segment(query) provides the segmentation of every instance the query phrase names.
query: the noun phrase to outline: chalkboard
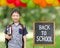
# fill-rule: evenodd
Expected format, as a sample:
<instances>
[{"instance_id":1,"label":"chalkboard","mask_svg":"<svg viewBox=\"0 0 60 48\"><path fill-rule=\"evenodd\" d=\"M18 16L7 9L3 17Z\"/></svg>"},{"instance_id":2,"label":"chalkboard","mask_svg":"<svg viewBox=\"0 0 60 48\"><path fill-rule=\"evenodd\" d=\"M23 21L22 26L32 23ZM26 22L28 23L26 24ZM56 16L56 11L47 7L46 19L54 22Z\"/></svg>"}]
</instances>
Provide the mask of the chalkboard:
<instances>
[{"instance_id":1,"label":"chalkboard","mask_svg":"<svg viewBox=\"0 0 60 48\"><path fill-rule=\"evenodd\" d=\"M34 25L34 44L38 45L36 44L47 45L54 45L55 41L54 43L55 39L54 34L55 26L54 22L35 22Z\"/></svg>"}]
</instances>

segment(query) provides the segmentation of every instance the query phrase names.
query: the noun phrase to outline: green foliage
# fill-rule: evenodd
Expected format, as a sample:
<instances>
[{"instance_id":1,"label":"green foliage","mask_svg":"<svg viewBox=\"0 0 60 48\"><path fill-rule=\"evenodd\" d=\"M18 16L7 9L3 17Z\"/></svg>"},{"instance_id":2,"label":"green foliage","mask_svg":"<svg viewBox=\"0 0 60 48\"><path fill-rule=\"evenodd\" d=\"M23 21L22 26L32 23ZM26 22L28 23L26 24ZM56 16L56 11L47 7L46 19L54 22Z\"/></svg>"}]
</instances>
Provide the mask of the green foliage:
<instances>
[{"instance_id":1,"label":"green foliage","mask_svg":"<svg viewBox=\"0 0 60 48\"><path fill-rule=\"evenodd\" d=\"M60 28L60 20L59 22L60 18L60 12L59 14L60 9L58 8L53 7L49 7L43 8L37 6L34 8L23 8L19 7L20 11L22 15L22 18L20 20L21 22L27 26L27 27L32 28L33 22L36 21L46 21L44 20L49 21L54 21L56 23L56 27L59 28ZM12 22L10 15L10 14L12 10L11 8L6 7L2 8L4 7L0 7L0 19L1 23L0 24L3 24L3 27L7 25L9 22L9 21Z\"/></svg>"}]
</instances>

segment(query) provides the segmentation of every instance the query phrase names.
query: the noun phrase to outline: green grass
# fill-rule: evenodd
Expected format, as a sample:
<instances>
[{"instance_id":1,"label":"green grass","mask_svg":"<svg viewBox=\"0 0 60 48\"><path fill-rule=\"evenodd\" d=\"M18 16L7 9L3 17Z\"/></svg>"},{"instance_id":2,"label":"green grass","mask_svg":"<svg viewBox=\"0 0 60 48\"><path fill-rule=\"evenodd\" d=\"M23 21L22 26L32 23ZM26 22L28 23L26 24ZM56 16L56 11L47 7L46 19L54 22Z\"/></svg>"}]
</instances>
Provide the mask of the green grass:
<instances>
[{"instance_id":1,"label":"green grass","mask_svg":"<svg viewBox=\"0 0 60 48\"><path fill-rule=\"evenodd\" d=\"M33 39L27 39L27 48L33 48L33 43ZM55 40L56 44L56 48L60 48L60 36L57 36ZM2 41L0 41L0 48L5 48L5 43ZM34 48L43 48L43 46L35 46ZM44 47L47 48L53 48L55 47L49 46Z\"/></svg>"},{"instance_id":2,"label":"green grass","mask_svg":"<svg viewBox=\"0 0 60 48\"><path fill-rule=\"evenodd\" d=\"M27 42L27 48L33 48L33 43L33 39L28 39ZM54 47L59 48L60 48L60 36L57 36L55 40L56 46ZM43 48L43 46L35 46L34 48ZM55 48L52 46L47 46L44 48Z\"/></svg>"},{"instance_id":3,"label":"green grass","mask_svg":"<svg viewBox=\"0 0 60 48\"><path fill-rule=\"evenodd\" d=\"M0 48L5 48L5 43L4 42L0 41Z\"/></svg>"}]
</instances>

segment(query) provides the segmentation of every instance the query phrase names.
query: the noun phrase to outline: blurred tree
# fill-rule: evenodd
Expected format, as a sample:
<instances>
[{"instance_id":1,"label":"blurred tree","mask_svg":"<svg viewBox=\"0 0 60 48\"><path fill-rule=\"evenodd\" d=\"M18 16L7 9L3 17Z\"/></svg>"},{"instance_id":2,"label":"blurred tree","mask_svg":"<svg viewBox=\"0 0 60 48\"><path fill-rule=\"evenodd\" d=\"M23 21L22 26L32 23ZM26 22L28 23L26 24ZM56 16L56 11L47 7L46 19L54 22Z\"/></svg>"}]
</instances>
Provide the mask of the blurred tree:
<instances>
[{"instance_id":1,"label":"blurred tree","mask_svg":"<svg viewBox=\"0 0 60 48\"><path fill-rule=\"evenodd\" d=\"M19 7L20 11L22 15L22 18L20 19L22 23L26 25L27 27L32 28L33 22L36 21L40 21L44 20L49 21L55 21L56 23L56 27L59 28L60 28L60 20L59 22L60 18L60 12L59 14L60 10L60 9L55 7L50 7L42 8L37 6L34 8L25 8ZM12 22L11 17L10 19L10 15L12 8L4 7L0 7L0 27L2 24L2 27L6 26L8 23Z\"/></svg>"}]
</instances>

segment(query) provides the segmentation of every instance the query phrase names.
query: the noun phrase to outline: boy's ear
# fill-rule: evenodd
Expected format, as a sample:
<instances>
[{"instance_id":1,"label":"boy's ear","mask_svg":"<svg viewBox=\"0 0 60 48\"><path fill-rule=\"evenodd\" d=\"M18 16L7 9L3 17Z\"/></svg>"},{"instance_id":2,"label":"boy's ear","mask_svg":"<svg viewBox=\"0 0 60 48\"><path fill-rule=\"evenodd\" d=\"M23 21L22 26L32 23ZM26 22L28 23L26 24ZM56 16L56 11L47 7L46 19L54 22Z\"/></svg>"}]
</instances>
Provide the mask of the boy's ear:
<instances>
[{"instance_id":1,"label":"boy's ear","mask_svg":"<svg viewBox=\"0 0 60 48\"><path fill-rule=\"evenodd\" d=\"M21 16L20 17L21 19Z\"/></svg>"},{"instance_id":2,"label":"boy's ear","mask_svg":"<svg viewBox=\"0 0 60 48\"><path fill-rule=\"evenodd\" d=\"M11 18L13 18L12 15Z\"/></svg>"},{"instance_id":3,"label":"boy's ear","mask_svg":"<svg viewBox=\"0 0 60 48\"><path fill-rule=\"evenodd\" d=\"M20 17L22 17L21 14Z\"/></svg>"}]
</instances>

